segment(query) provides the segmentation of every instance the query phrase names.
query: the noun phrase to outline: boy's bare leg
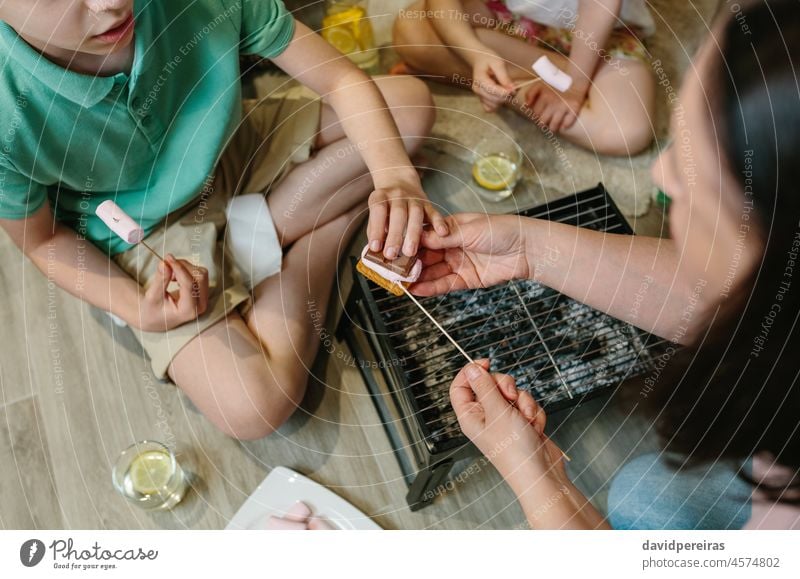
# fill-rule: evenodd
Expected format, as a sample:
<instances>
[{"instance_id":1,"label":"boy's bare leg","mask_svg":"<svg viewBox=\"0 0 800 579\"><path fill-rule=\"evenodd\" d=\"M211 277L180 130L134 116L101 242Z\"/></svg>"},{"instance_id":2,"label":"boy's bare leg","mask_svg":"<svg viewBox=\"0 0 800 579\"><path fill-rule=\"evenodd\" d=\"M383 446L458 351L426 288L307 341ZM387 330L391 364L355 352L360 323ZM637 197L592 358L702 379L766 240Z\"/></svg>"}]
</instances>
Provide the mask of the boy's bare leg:
<instances>
[{"instance_id":1,"label":"boy's bare leg","mask_svg":"<svg viewBox=\"0 0 800 579\"><path fill-rule=\"evenodd\" d=\"M346 137L337 117L330 105L322 104L319 135L315 145L318 150L310 160L296 167L272 190L267 198L277 231L284 247L289 245L313 229L337 217L366 198L372 190L372 184L358 148ZM435 117L434 107L428 89L418 78L390 76L373 79L386 100L407 150L411 154L417 150L429 132Z\"/></svg>"},{"instance_id":2,"label":"boy's bare leg","mask_svg":"<svg viewBox=\"0 0 800 579\"><path fill-rule=\"evenodd\" d=\"M270 193L267 199L284 247L291 245L285 256L281 273L264 281L253 289L254 304L244 319L239 313L233 313L195 338L176 355L169 369L169 375L209 420L228 435L242 439L257 439L269 435L295 411L305 392L310 367L319 349L320 339L318 333L323 326L341 252L367 214L366 199L372 189L371 179L357 149L349 143L332 108L323 104L316 156L293 170ZM421 81L411 78L386 77L375 79L389 106L407 149L411 152L417 149L433 124L434 112L429 92Z\"/></svg>"},{"instance_id":3,"label":"boy's bare leg","mask_svg":"<svg viewBox=\"0 0 800 579\"><path fill-rule=\"evenodd\" d=\"M318 351L320 342L317 330L323 326L340 253L366 216L366 206L360 205L298 240L286 254L282 272L264 281L254 289L255 302L246 319L235 312L200 334L179 352L169 368L169 376L187 395L203 414L223 432L236 438L250 440L264 437L276 430L296 409L304 395L310 367Z\"/></svg>"},{"instance_id":4,"label":"boy's bare leg","mask_svg":"<svg viewBox=\"0 0 800 579\"><path fill-rule=\"evenodd\" d=\"M272 409L283 405L287 399L270 371L270 365L263 355L260 343L248 328L239 313L234 311L196 337L177 353L168 370L169 377L189 398L198 409L210 422L227 435L244 440L253 440L265 436L279 426L278 417L272 415Z\"/></svg>"},{"instance_id":5,"label":"boy's bare leg","mask_svg":"<svg viewBox=\"0 0 800 579\"><path fill-rule=\"evenodd\" d=\"M649 145L654 135L653 118L655 103L655 85L650 69L640 61L625 59L608 63L601 62L587 97L588 106L584 106L576 122L568 129L562 130L559 134L568 141L603 154L626 155L638 153ZM468 86L472 76L472 68L454 52L445 46L428 19L406 19L398 18L395 25L395 42L399 53L412 67L447 82ZM513 80L521 82L534 78L530 67L540 56L545 55L560 68L566 68L566 57L553 51L547 50L501 32L476 25L475 31L480 41L507 61L509 74ZM485 23L493 17L481 0L464 0L463 7L475 22ZM525 105L524 95L527 89L523 88L509 104L511 108L534 122L531 112ZM425 12L425 0L408 7L408 14Z\"/></svg>"},{"instance_id":6,"label":"boy's bare leg","mask_svg":"<svg viewBox=\"0 0 800 579\"><path fill-rule=\"evenodd\" d=\"M281 274L265 280L253 290L254 304L244 319L252 333L259 338L269 359L283 364L279 371L284 384L294 384L303 389L320 344L329 302L337 273L339 258L347 248L351 238L360 228L368 213L366 203L362 203L323 226L310 232L298 240L287 253Z\"/></svg>"}]
</instances>

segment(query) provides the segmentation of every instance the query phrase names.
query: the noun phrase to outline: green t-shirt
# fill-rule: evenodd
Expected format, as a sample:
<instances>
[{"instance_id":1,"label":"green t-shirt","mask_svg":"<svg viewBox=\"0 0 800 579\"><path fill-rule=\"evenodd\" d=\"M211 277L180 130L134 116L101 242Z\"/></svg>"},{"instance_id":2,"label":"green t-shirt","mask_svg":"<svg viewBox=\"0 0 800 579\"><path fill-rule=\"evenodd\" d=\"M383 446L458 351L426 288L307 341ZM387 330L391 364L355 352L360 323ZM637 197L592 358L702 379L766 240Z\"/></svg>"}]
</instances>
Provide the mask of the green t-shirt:
<instances>
[{"instance_id":1,"label":"green t-shirt","mask_svg":"<svg viewBox=\"0 0 800 579\"><path fill-rule=\"evenodd\" d=\"M294 20L280 0L135 0L135 56L131 74L102 77L78 74L57 66L24 42L10 26L0 20L0 219L22 219L36 212L48 198L57 218L112 255L130 247L107 228L93 213L102 201L112 199L149 233L171 212L198 198L241 118L240 54L255 54L267 58L278 56L288 45L294 32Z\"/></svg>"}]
</instances>

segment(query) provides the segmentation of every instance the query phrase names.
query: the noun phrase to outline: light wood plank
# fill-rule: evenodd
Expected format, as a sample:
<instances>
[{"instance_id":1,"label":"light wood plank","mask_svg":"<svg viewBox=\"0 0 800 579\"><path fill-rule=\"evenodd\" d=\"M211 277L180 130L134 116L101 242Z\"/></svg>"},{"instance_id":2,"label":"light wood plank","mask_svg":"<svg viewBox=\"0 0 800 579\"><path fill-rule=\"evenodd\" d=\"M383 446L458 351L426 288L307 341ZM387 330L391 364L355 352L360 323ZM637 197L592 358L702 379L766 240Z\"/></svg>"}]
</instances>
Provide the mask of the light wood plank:
<instances>
[{"instance_id":1,"label":"light wood plank","mask_svg":"<svg viewBox=\"0 0 800 579\"><path fill-rule=\"evenodd\" d=\"M42 417L39 411L36 397L32 396L0 408L0 462L3 466L0 470L0 529L56 529L64 527L50 461L47 440L44 436Z\"/></svg>"},{"instance_id":2,"label":"light wood plank","mask_svg":"<svg viewBox=\"0 0 800 579\"><path fill-rule=\"evenodd\" d=\"M4 328L4 347L0 349L0 406L37 394L38 390L31 368L42 363L56 367L61 365L57 320L48 320L48 295L55 295L57 288L48 289L44 276L13 244L4 231L0 231L0 293L4 298L0 303L0 328ZM34 316L36 323L30 331L26 318L30 314ZM28 348L30 343L37 343L35 352ZM32 308L22 307L29 302Z\"/></svg>"}]
</instances>

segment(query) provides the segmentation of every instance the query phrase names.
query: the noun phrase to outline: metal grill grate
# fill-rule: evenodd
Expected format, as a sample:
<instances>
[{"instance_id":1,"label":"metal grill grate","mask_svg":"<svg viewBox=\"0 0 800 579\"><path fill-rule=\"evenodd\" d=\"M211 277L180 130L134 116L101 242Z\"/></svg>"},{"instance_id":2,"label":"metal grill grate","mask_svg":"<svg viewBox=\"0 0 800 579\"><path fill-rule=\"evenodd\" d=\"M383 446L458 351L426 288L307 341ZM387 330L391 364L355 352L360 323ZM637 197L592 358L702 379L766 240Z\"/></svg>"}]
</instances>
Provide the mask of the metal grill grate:
<instances>
[{"instance_id":1,"label":"metal grill grate","mask_svg":"<svg viewBox=\"0 0 800 579\"><path fill-rule=\"evenodd\" d=\"M631 374L637 374L649 368L654 359L645 344L645 337L630 326L533 282L519 281L487 290L473 290L450 294L445 298L427 298L421 302L473 358L488 358L492 360L492 371L512 374L519 387L530 391L540 403L549 408L562 407L589 393L615 384ZM395 352L397 365L403 368L407 383L400 394L407 399L407 409L416 417L421 437L437 452L436 446L457 435L458 430L448 397L448 387L465 361L452 345L407 299L385 296L386 292L376 289L373 297L383 317L387 340Z\"/></svg>"},{"instance_id":2,"label":"metal grill grate","mask_svg":"<svg viewBox=\"0 0 800 579\"><path fill-rule=\"evenodd\" d=\"M662 341L550 289L530 281L517 281L487 289L463 291L421 300L424 305L473 358L492 359L492 371L513 374L519 387L529 390L540 403L550 410L568 406L654 367ZM402 417L409 439L433 457L464 446L467 441L461 433L449 400L448 387L465 361L455 348L405 296L396 297L363 279L356 279L368 307L360 309L373 318L364 324L375 332L372 342L375 356L393 370L385 373L392 398ZM602 186L526 211L521 214L604 231L631 234L631 230ZM418 463L421 456L419 448L415 448Z\"/></svg>"}]
</instances>

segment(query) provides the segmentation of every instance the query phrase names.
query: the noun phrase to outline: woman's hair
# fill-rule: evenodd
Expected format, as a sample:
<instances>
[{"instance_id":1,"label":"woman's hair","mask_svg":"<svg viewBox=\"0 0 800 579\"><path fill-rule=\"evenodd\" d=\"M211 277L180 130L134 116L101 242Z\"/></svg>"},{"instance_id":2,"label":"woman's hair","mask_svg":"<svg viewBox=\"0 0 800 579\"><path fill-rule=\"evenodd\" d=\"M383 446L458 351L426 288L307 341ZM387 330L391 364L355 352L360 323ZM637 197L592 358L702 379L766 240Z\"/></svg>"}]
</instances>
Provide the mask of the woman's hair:
<instances>
[{"instance_id":1,"label":"woman's hair","mask_svg":"<svg viewBox=\"0 0 800 579\"><path fill-rule=\"evenodd\" d=\"M739 272L732 294L706 322L707 331L668 364L668 374L662 376L640 404L655 423L666 450L679 453L690 464L726 460L742 460L757 453L768 453L795 475L776 487L746 477L775 500L795 501L800 484L800 311L800 80L796 66L800 61L800 4L792 0L783 2L757 2L729 18L719 39L720 49L711 59L712 77L708 79L712 113L724 158L722 163L738 181L744 202L746 190L753 203L748 221L741 221L758 231L766 244L763 259L752 272ZM745 243L754 243L753 230Z\"/></svg>"}]
</instances>

